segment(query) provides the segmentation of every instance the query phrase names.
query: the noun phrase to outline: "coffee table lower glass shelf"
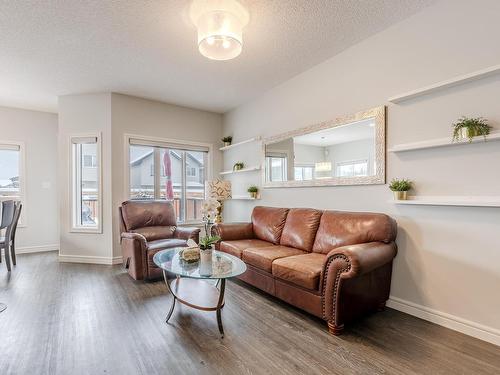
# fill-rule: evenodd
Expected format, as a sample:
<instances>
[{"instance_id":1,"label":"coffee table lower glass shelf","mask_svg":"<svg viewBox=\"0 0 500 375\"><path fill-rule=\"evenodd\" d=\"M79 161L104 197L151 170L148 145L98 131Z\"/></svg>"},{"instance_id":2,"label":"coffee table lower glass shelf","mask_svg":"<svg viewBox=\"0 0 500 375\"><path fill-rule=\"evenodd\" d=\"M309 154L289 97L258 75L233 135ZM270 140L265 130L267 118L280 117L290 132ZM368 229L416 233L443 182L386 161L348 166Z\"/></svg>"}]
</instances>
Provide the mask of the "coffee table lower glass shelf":
<instances>
[{"instance_id":1,"label":"coffee table lower glass shelf","mask_svg":"<svg viewBox=\"0 0 500 375\"><path fill-rule=\"evenodd\" d=\"M240 275L246 271L246 264L238 258L231 255L218 251L213 250L211 259L206 260L202 259L193 263L188 263L182 260L179 253L186 248L174 248L161 251L154 255L153 262L162 269L166 285L173 298L172 304L166 318L167 323L172 315L175 307L176 301L192 308L204 311L215 311L219 330L222 337L224 336L221 313L224 303L225 283L226 279ZM168 278L168 273L173 273L176 277L170 280ZM207 280L217 280L216 284L209 283Z\"/></svg>"}]
</instances>

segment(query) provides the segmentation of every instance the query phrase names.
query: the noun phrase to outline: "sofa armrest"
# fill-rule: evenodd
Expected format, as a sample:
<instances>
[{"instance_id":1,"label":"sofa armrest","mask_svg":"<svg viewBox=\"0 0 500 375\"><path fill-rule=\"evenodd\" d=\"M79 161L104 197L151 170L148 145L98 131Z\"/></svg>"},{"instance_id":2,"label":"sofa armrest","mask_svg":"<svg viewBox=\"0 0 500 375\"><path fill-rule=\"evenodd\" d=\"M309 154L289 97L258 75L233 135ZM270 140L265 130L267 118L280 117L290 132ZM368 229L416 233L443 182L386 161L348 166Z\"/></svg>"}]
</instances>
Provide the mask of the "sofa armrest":
<instances>
[{"instance_id":1,"label":"sofa armrest","mask_svg":"<svg viewBox=\"0 0 500 375\"><path fill-rule=\"evenodd\" d=\"M367 243L345 246L334 249L328 253L325 263L325 266L334 259L342 256L349 265L349 270L343 274L342 278L350 278L365 274L391 261L397 255L397 248L394 242L389 243L377 242L371 242Z\"/></svg>"},{"instance_id":2,"label":"sofa armrest","mask_svg":"<svg viewBox=\"0 0 500 375\"><path fill-rule=\"evenodd\" d=\"M381 242L372 242L362 244L350 245L337 248L329 252L324 262L321 288L323 311L323 318L329 322L329 326L342 327L343 325L343 320L339 312L340 300L342 285L347 279L360 279L364 276L386 265L390 265L397 252L397 248L394 242L387 243ZM384 283L380 282L380 288L384 285L390 285L390 273L383 272L383 278L389 278L389 283ZM371 294L366 296L368 300L373 297L373 291L366 289L366 293ZM365 296L358 296L360 298L364 298ZM384 296L385 292L380 294Z\"/></svg>"},{"instance_id":3,"label":"sofa armrest","mask_svg":"<svg viewBox=\"0 0 500 375\"><path fill-rule=\"evenodd\" d=\"M174 233L174 238L182 239L188 241L186 240L193 239L197 244L199 241L200 228L194 227L176 227L176 229Z\"/></svg>"},{"instance_id":4,"label":"sofa armrest","mask_svg":"<svg viewBox=\"0 0 500 375\"><path fill-rule=\"evenodd\" d=\"M220 237L222 241L232 240L249 239L254 238L253 227L253 223L218 223L213 226L211 231L212 235L215 235Z\"/></svg>"}]
</instances>

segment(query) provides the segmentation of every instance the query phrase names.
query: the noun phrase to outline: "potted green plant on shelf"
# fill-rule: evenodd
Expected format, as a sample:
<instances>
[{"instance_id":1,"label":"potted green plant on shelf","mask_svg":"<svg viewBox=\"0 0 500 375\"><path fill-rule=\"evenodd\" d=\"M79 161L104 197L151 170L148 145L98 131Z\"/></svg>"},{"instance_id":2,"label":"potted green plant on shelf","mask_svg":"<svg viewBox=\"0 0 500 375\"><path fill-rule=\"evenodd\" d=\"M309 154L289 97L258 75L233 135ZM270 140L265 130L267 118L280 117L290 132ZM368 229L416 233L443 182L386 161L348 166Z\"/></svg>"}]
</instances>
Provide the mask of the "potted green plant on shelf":
<instances>
[{"instance_id":1,"label":"potted green plant on shelf","mask_svg":"<svg viewBox=\"0 0 500 375\"><path fill-rule=\"evenodd\" d=\"M240 170L244 168L244 163L242 162L236 162L233 167L233 170L236 171Z\"/></svg>"},{"instance_id":2,"label":"potted green plant on shelf","mask_svg":"<svg viewBox=\"0 0 500 375\"><path fill-rule=\"evenodd\" d=\"M491 126L487 124L487 120L481 117L475 118L469 118L463 115L457 122L452 125L453 129L453 137L452 142L458 142L467 139L472 142L473 138L477 136L483 136L486 142L486 136L490 134Z\"/></svg>"},{"instance_id":3,"label":"potted green plant on shelf","mask_svg":"<svg viewBox=\"0 0 500 375\"><path fill-rule=\"evenodd\" d=\"M222 141L224 145L224 147L230 146L232 142L232 136L227 136L222 138Z\"/></svg>"},{"instance_id":4,"label":"potted green plant on shelf","mask_svg":"<svg viewBox=\"0 0 500 375\"><path fill-rule=\"evenodd\" d=\"M393 179L390 184L389 187L391 191L393 191L395 200L407 200L407 193L412 187L412 183L410 180L404 179Z\"/></svg>"},{"instance_id":5,"label":"potted green plant on shelf","mask_svg":"<svg viewBox=\"0 0 500 375\"><path fill-rule=\"evenodd\" d=\"M251 185L247 190L250 194L251 198L256 199L258 195L258 191L259 191L258 187L254 185Z\"/></svg>"}]
</instances>

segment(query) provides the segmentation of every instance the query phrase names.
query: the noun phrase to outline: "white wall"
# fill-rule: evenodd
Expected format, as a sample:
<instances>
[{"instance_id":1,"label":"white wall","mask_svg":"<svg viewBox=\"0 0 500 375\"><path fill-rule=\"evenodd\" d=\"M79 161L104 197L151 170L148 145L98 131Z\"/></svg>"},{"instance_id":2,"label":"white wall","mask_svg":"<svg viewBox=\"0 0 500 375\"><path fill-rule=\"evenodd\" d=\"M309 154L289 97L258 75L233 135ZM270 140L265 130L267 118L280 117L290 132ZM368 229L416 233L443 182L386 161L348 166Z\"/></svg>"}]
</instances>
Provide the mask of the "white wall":
<instances>
[{"instance_id":1,"label":"white wall","mask_svg":"<svg viewBox=\"0 0 500 375\"><path fill-rule=\"evenodd\" d=\"M218 173L221 169L221 156L218 148L222 146L221 142L222 132L222 115L210 112L172 105L156 101L149 100L118 94L112 94L112 120L113 176L113 206L112 211L114 222L114 256L120 256L118 207L123 201L128 199L128 184L125 180L125 134L129 134L178 140L208 143L213 145L212 155L213 159L212 174L214 178L218 177Z\"/></svg>"},{"instance_id":2,"label":"white wall","mask_svg":"<svg viewBox=\"0 0 500 375\"><path fill-rule=\"evenodd\" d=\"M297 76L254 100L226 114L224 118L224 134L232 134L235 141L259 135L269 136L381 105L388 105L387 145L451 136L451 124L462 115L487 117L495 128L500 129L500 74L491 77L396 105L387 102L388 97L423 86L500 63L500 2L492 0L476 1L455 1L447 0L430 7L418 14L358 44L329 60ZM490 341L500 344L500 299L497 294L500 283L500 249L499 245L500 209L480 208L396 206L387 202L392 197L386 185L370 186L280 189L266 189L259 204L281 206L304 206L335 209L385 212L396 218L399 224L398 244L399 252L394 265L391 305L406 311ZM387 163L388 179L405 176L416 182L416 193L426 195L497 195L500 190L500 150L498 142L478 144L414 152L399 155L389 154ZM235 201L225 205L225 221L249 219L252 203L239 203ZM255 147L238 156L244 161L259 160L259 147ZM260 183L260 175L246 176L242 183Z\"/></svg>"},{"instance_id":3,"label":"white wall","mask_svg":"<svg viewBox=\"0 0 500 375\"><path fill-rule=\"evenodd\" d=\"M24 110L4 107L0 107L0 141L19 141L24 142L25 150L26 203L24 207L23 218L25 226L19 228L16 237L17 252L24 252L42 250L57 250L59 245L57 181L57 115L52 113Z\"/></svg>"},{"instance_id":4,"label":"white wall","mask_svg":"<svg viewBox=\"0 0 500 375\"><path fill-rule=\"evenodd\" d=\"M112 205L111 153L111 93L98 94L72 95L59 97L58 105L59 109L59 162L58 166L60 193L59 199L60 203L60 260L72 262L110 263L112 258L112 219L111 215ZM102 179L102 233L71 233L71 227L70 192L71 188L70 169L70 136L101 133L102 150L101 157Z\"/></svg>"}]
</instances>

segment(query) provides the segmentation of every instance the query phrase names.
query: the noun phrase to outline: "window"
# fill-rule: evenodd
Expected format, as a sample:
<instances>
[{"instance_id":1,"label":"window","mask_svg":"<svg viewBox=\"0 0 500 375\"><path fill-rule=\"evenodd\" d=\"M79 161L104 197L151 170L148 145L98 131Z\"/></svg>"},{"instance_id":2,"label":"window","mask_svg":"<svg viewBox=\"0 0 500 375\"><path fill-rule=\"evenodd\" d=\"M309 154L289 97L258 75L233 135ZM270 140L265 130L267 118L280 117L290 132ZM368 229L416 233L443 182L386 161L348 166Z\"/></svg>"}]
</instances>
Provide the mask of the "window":
<instances>
[{"instance_id":1,"label":"window","mask_svg":"<svg viewBox=\"0 0 500 375\"><path fill-rule=\"evenodd\" d=\"M20 142L0 141L0 201L5 200L14 200L21 201L25 207L24 171L24 144ZM25 209L23 206L23 211L20 220L19 225L22 226Z\"/></svg>"},{"instance_id":2,"label":"window","mask_svg":"<svg viewBox=\"0 0 500 375\"><path fill-rule=\"evenodd\" d=\"M336 164L336 173L337 177L350 177L363 176L367 176L368 172L368 160L358 160L356 161L352 161L340 162Z\"/></svg>"},{"instance_id":3,"label":"window","mask_svg":"<svg viewBox=\"0 0 500 375\"><path fill-rule=\"evenodd\" d=\"M20 199L21 197L20 175L21 167L21 144L5 143L0 142L0 197L16 198Z\"/></svg>"},{"instance_id":4,"label":"window","mask_svg":"<svg viewBox=\"0 0 500 375\"><path fill-rule=\"evenodd\" d=\"M294 169L294 180L299 181L312 180L314 175L314 166L295 166Z\"/></svg>"},{"instance_id":5,"label":"window","mask_svg":"<svg viewBox=\"0 0 500 375\"><path fill-rule=\"evenodd\" d=\"M100 233L102 229L101 222L101 191L100 182L101 178L100 173L100 136L90 136L88 137L71 137L72 201L71 200L72 220L72 231L79 232L85 232Z\"/></svg>"},{"instance_id":6,"label":"window","mask_svg":"<svg viewBox=\"0 0 500 375\"><path fill-rule=\"evenodd\" d=\"M97 160L95 155L84 155L84 167L89 168L96 168L97 166Z\"/></svg>"},{"instance_id":7,"label":"window","mask_svg":"<svg viewBox=\"0 0 500 375\"><path fill-rule=\"evenodd\" d=\"M266 156L266 162L267 166L266 169L266 180L270 182L274 182L285 181L287 180L287 159L286 155L284 156Z\"/></svg>"},{"instance_id":8,"label":"window","mask_svg":"<svg viewBox=\"0 0 500 375\"><path fill-rule=\"evenodd\" d=\"M205 181L208 177L206 173L209 153L209 146L187 145L170 141L166 142L129 138L129 195L131 199L164 199L172 201L175 209L178 222L198 222L202 220L201 209L201 204L205 197Z\"/></svg>"}]
</instances>

